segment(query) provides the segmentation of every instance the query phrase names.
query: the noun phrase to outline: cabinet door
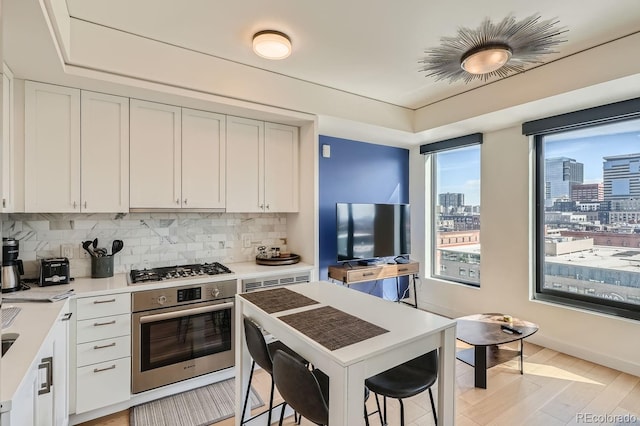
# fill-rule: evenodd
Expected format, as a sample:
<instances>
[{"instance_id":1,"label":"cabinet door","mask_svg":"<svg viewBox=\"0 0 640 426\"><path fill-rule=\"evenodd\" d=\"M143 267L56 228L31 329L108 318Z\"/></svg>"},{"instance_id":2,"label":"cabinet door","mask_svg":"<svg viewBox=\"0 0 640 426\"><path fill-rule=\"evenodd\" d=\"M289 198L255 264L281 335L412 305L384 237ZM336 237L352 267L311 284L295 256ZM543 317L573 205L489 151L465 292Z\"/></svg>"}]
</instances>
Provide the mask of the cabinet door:
<instances>
[{"instance_id":1,"label":"cabinet door","mask_svg":"<svg viewBox=\"0 0 640 426\"><path fill-rule=\"evenodd\" d=\"M80 212L80 91L75 89L26 81L25 86L25 212Z\"/></svg>"},{"instance_id":2,"label":"cabinet door","mask_svg":"<svg viewBox=\"0 0 640 426\"><path fill-rule=\"evenodd\" d=\"M180 206L181 190L181 108L173 106L131 99L130 104L130 208L175 208Z\"/></svg>"},{"instance_id":3,"label":"cabinet door","mask_svg":"<svg viewBox=\"0 0 640 426\"><path fill-rule=\"evenodd\" d=\"M298 192L299 184L299 176L298 172L299 162L298 154L299 148L298 143L298 128L289 126L271 123L265 123L264 171L265 211L270 212L297 212L299 196Z\"/></svg>"},{"instance_id":4,"label":"cabinet door","mask_svg":"<svg viewBox=\"0 0 640 426\"><path fill-rule=\"evenodd\" d=\"M182 208L225 208L225 142L226 138L225 123L225 116L208 112L186 109L182 108Z\"/></svg>"},{"instance_id":5,"label":"cabinet door","mask_svg":"<svg viewBox=\"0 0 640 426\"><path fill-rule=\"evenodd\" d=\"M227 121L227 139L226 143L227 161L227 167L226 212L264 212L264 161L264 122L228 116Z\"/></svg>"},{"instance_id":6,"label":"cabinet door","mask_svg":"<svg viewBox=\"0 0 640 426\"><path fill-rule=\"evenodd\" d=\"M93 92L81 91L81 208L82 212L128 212L129 208L129 99L125 98Z\"/></svg>"},{"instance_id":7,"label":"cabinet door","mask_svg":"<svg viewBox=\"0 0 640 426\"><path fill-rule=\"evenodd\" d=\"M53 416L55 426L62 426L68 424L69 410L69 323L70 314L65 314L59 317L54 327L53 334L53 358L54 362L53 377Z\"/></svg>"},{"instance_id":8,"label":"cabinet door","mask_svg":"<svg viewBox=\"0 0 640 426\"><path fill-rule=\"evenodd\" d=\"M10 426L17 425L24 426L37 426L37 413L38 405L37 394L39 387L39 376L37 368L33 368L28 371L23 380L21 385L14 395L11 404L11 410L7 413L3 413L1 425L5 425L5 421L8 417L8 423Z\"/></svg>"},{"instance_id":9,"label":"cabinet door","mask_svg":"<svg viewBox=\"0 0 640 426\"><path fill-rule=\"evenodd\" d=\"M57 366L53 351L53 340L47 340L41 349L38 358L38 362L36 366L38 372L37 389L35 393L35 404L36 424L39 426L50 426L54 425L54 404L55 386L53 380L53 374Z\"/></svg>"},{"instance_id":10,"label":"cabinet door","mask_svg":"<svg viewBox=\"0 0 640 426\"><path fill-rule=\"evenodd\" d=\"M3 64L2 83L2 165L2 212L8 213L14 211L15 195L14 196L15 186L14 178L15 174L15 164L14 153L15 147L14 143L13 126L14 115L13 102L13 76L6 64Z\"/></svg>"}]
</instances>

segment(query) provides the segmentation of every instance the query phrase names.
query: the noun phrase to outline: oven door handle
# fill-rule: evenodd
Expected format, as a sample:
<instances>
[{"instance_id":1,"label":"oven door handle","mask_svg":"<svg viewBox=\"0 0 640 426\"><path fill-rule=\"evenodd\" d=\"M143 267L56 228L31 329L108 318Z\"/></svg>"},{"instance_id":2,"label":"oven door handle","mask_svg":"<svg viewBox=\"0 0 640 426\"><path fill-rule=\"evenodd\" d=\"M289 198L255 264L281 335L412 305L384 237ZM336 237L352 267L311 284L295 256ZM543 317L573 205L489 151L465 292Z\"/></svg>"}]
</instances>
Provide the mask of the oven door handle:
<instances>
[{"instance_id":1,"label":"oven door handle","mask_svg":"<svg viewBox=\"0 0 640 426\"><path fill-rule=\"evenodd\" d=\"M140 317L139 321L141 324L158 321L182 317L189 315L194 315L222 310L234 307L234 302L229 302L225 303L205 306L196 308L186 309L164 313L148 315Z\"/></svg>"}]
</instances>

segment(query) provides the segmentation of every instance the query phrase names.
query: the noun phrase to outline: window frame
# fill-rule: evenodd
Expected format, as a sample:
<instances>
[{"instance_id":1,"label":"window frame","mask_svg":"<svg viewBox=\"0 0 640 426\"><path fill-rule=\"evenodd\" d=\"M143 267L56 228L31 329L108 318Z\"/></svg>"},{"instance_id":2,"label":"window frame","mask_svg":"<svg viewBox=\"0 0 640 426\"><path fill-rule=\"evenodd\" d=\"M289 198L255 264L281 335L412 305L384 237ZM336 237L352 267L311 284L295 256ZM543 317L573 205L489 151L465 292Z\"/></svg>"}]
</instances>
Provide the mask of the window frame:
<instances>
[{"instance_id":1,"label":"window frame","mask_svg":"<svg viewBox=\"0 0 640 426\"><path fill-rule=\"evenodd\" d=\"M481 284L480 279L480 271L476 272L478 282L474 282L459 276L455 277L446 275L441 275L443 264L437 265L436 261L438 250L438 235L436 227L438 220L435 209L438 201L437 185L438 187L437 154L442 152L471 147L478 146L480 158L481 156L481 146L483 142L483 133L476 133L451 139L444 140L420 146L420 153L430 157L430 170L427 174L430 178L429 200L425 200L431 207L426 209L429 213L429 242L428 261L430 265L428 269L430 278L436 279L455 284L461 284L473 288L480 288ZM448 268L444 264L445 272ZM468 278L468 273L464 275Z\"/></svg>"},{"instance_id":2,"label":"window frame","mask_svg":"<svg viewBox=\"0 0 640 426\"><path fill-rule=\"evenodd\" d=\"M640 98L629 100L573 112L525 123L522 124L523 134L533 136L534 150L534 194L535 198L534 225L534 272L533 299L558 305L566 306L603 314L636 320L640 320L640 306L608 299L595 299L586 295L556 290L552 288L544 288L545 278L544 270L545 262L544 232L545 226L545 195L546 185L544 175L545 158L544 153L544 137L548 135L563 133L567 131L590 127L595 127L613 123L632 120L640 118Z\"/></svg>"}]
</instances>

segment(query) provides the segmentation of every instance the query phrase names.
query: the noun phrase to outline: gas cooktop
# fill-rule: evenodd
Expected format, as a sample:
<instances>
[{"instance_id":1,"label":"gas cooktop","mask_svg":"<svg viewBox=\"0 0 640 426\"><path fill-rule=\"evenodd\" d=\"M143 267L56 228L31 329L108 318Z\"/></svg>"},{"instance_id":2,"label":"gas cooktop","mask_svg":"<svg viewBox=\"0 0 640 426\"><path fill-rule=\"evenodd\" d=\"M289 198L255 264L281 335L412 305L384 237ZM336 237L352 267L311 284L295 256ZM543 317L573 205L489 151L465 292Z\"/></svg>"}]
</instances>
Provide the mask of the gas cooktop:
<instances>
[{"instance_id":1,"label":"gas cooktop","mask_svg":"<svg viewBox=\"0 0 640 426\"><path fill-rule=\"evenodd\" d=\"M200 277L210 275L228 274L233 272L228 268L217 261L212 263L194 264L146 269L139 270L133 269L130 273L130 284L136 284L157 281L162 281L175 279Z\"/></svg>"}]
</instances>

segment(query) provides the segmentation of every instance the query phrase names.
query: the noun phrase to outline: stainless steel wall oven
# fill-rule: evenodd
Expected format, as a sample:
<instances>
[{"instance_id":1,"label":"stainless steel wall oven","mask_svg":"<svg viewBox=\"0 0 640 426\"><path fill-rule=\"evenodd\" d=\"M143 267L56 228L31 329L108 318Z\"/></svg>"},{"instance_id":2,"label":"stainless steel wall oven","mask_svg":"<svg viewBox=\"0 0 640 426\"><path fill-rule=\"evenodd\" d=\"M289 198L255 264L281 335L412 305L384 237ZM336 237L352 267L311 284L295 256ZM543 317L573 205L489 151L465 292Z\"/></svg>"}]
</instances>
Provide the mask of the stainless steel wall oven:
<instances>
[{"instance_id":1,"label":"stainless steel wall oven","mask_svg":"<svg viewBox=\"0 0 640 426\"><path fill-rule=\"evenodd\" d=\"M132 393L137 393L233 366L234 362L234 296L236 292L236 280L229 280L217 282L132 292Z\"/></svg>"}]
</instances>

